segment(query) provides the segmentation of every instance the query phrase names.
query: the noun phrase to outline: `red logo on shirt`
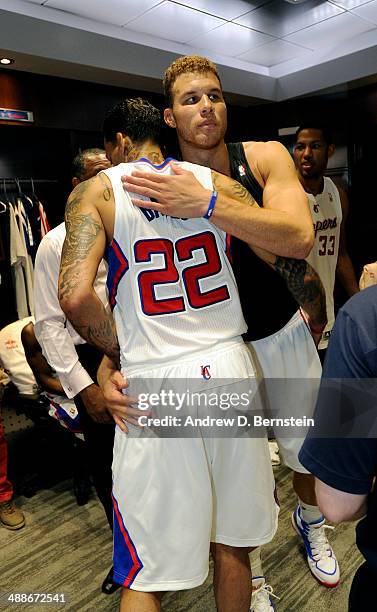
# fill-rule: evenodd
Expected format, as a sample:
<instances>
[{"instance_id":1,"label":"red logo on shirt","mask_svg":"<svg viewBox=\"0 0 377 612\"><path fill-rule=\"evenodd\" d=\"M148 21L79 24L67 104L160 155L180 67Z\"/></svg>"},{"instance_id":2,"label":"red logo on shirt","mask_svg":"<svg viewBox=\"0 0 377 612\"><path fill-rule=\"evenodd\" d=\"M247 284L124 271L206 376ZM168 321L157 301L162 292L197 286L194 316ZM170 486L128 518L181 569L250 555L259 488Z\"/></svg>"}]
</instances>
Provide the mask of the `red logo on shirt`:
<instances>
[{"instance_id":1,"label":"red logo on shirt","mask_svg":"<svg viewBox=\"0 0 377 612\"><path fill-rule=\"evenodd\" d=\"M210 365L204 365L206 366L201 366L201 374L204 380L208 380L211 379L211 375L209 371Z\"/></svg>"},{"instance_id":2,"label":"red logo on shirt","mask_svg":"<svg viewBox=\"0 0 377 612\"><path fill-rule=\"evenodd\" d=\"M17 348L17 342L14 340L10 339L5 342L6 349L12 349Z\"/></svg>"}]
</instances>

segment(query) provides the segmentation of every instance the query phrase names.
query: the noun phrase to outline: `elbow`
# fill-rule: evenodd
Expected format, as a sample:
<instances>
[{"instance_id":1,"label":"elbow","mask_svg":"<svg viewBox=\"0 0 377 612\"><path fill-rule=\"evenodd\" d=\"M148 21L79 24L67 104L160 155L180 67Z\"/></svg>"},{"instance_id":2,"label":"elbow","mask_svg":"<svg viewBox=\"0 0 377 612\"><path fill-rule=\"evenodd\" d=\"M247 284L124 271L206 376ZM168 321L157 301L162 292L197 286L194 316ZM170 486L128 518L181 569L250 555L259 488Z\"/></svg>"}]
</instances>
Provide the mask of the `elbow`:
<instances>
[{"instance_id":1,"label":"elbow","mask_svg":"<svg viewBox=\"0 0 377 612\"><path fill-rule=\"evenodd\" d=\"M293 257L297 259L306 259L309 255L313 247L314 243L314 232L312 226L308 228L304 228L299 231L296 243L295 250Z\"/></svg>"},{"instance_id":2,"label":"elbow","mask_svg":"<svg viewBox=\"0 0 377 612\"><path fill-rule=\"evenodd\" d=\"M318 505L322 513L329 522L336 524L342 523L343 522L352 520L352 516L350 516L346 513L342 507L335 503L324 503L318 498Z\"/></svg>"},{"instance_id":3,"label":"elbow","mask_svg":"<svg viewBox=\"0 0 377 612\"><path fill-rule=\"evenodd\" d=\"M364 512L364 505L363 498L355 500L347 494L335 490L331 491L329 487L316 478L315 489L318 506L326 519L335 524L356 520L362 516Z\"/></svg>"},{"instance_id":4,"label":"elbow","mask_svg":"<svg viewBox=\"0 0 377 612\"><path fill-rule=\"evenodd\" d=\"M292 257L294 259L306 259L310 253L313 247L314 243L314 231L306 231L301 229L298 229L294 240L291 245L291 249L289 255L285 255L288 257Z\"/></svg>"},{"instance_id":5,"label":"elbow","mask_svg":"<svg viewBox=\"0 0 377 612\"><path fill-rule=\"evenodd\" d=\"M355 521L359 519L364 515L366 511L363 507L363 504L357 505L350 505L337 501L322 503L322 501L319 497L318 501L318 505L321 511L326 518L328 520L332 523L336 524Z\"/></svg>"},{"instance_id":6,"label":"elbow","mask_svg":"<svg viewBox=\"0 0 377 612\"><path fill-rule=\"evenodd\" d=\"M332 523L337 524L350 519L345 516L344 507L335 500L330 498L327 494L322 495L319 487L316 485L316 494L318 506L320 510L327 520Z\"/></svg>"},{"instance_id":7,"label":"elbow","mask_svg":"<svg viewBox=\"0 0 377 612\"><path fill-rule=\"evenodd\" d=\"M63 291L59 291L58 297L60 306L62 310L66 316L69 320L75 319L77 315L81 312L84 305L88 297L85 292L77 292L67 295Z\"/></svg>"},{"instance_id":8,"label":"elbow","mask_svg":"<svg viewBox=\"0 0 377 612\"><path fill-rule=\"evenodd\" d=\"M63 292L59 290L58 295L59 304L64 314L68 316L68 314L70 311L73 306L74 308L74 301L71 296L65 296Z\"/></svg>"}]
</instances>

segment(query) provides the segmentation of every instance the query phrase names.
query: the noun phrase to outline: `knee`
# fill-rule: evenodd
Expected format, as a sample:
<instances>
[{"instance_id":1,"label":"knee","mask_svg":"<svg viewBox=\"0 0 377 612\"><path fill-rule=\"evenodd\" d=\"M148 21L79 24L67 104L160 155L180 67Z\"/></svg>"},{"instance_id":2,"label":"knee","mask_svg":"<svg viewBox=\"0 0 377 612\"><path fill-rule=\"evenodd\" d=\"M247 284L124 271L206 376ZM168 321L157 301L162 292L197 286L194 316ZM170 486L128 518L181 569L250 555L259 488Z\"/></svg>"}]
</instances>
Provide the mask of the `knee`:
<instances>
[{"instance_id":1,"label":"knee","mask_svg":"<svg viewBox=\"0 0 377 612\"><path fill-rule=\"evenodd\" d=\"M223 558L232 557L243 558L248 557L249 553L255 549L252 547L236 547L222 544L218 543L214 543L216 544L211 544L211 551L213 556L216 561L219 557Z\"/></svg>"}]
</instances>

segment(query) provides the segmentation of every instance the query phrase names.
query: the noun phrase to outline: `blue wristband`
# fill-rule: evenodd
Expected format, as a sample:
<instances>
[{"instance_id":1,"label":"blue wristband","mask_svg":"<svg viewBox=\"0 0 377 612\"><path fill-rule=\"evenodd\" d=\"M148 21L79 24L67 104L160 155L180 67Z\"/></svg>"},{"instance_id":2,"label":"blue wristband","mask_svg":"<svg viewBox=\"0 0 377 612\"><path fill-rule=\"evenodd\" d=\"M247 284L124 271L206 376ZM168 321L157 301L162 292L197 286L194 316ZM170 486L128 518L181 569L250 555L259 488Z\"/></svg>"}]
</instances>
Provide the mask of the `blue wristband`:
<instances>
[{"instance_id":1,"label":"blue wristband","mask_svg":"<svg viewBox=\"0 0 377 612\"><path fill-rule=\"evenodd\" d=\"M217 191L213 191L211 196L208 208L206 213L203 217L203 218L208 219L210 218L213 212L217 201L218 193Z\"/></svg>"}]
</instances>

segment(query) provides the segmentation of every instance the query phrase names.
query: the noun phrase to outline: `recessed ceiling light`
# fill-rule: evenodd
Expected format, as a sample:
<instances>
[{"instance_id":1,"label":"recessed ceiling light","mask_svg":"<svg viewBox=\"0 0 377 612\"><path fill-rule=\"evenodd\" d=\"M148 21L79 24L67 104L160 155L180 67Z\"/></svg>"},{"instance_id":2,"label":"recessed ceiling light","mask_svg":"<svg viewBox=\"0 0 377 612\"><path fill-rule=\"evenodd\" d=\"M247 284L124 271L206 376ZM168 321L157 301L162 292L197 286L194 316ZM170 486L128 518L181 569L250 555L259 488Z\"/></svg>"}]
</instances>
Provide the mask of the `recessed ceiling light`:
<instances>
[{"instance_id":1,"label":"recessed ceiling light","mask_svg":"<svg viewBox=\"0 0 377 612\"><path fill-rule=\"evenodd\" d=\"M1 64L6 65L12 64L16 61L14 59L10 58L4 58L6 57L2 58L1 57L0 62Z\"/></svg>"},{"instance_id":2,"label":"recessed ceiling light","mask_svg":"<svg viewBox=\"0 0 377 612\"><path fill-rule=\"evenodd\" d=\"M293 4L300 4L306 1L307 0L284 0L287 2Z\"/></svg>"}]
</instances>

